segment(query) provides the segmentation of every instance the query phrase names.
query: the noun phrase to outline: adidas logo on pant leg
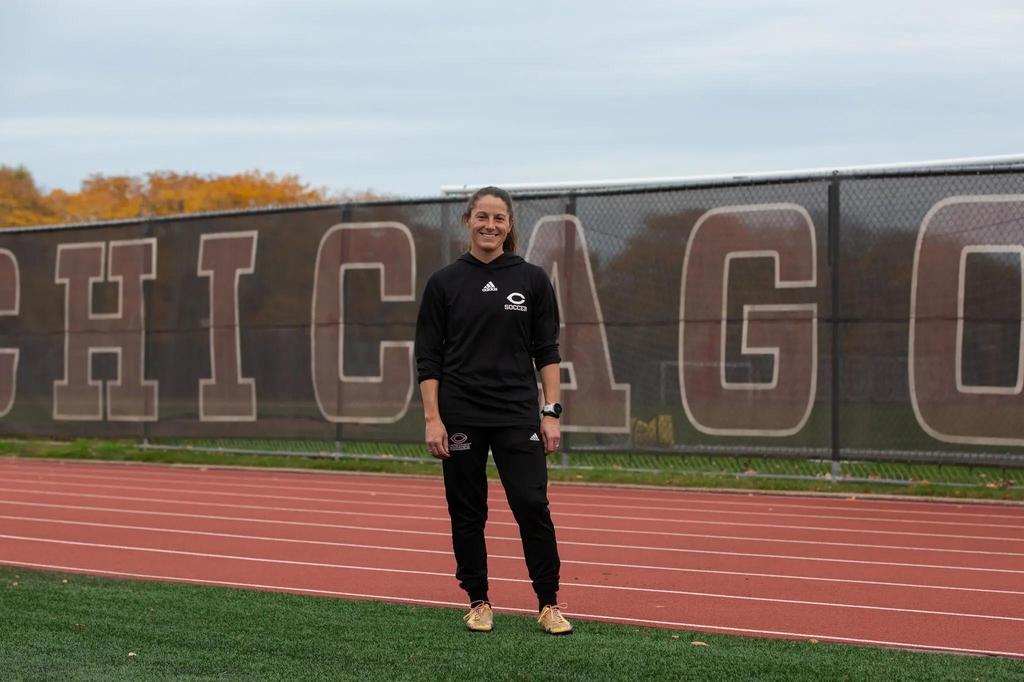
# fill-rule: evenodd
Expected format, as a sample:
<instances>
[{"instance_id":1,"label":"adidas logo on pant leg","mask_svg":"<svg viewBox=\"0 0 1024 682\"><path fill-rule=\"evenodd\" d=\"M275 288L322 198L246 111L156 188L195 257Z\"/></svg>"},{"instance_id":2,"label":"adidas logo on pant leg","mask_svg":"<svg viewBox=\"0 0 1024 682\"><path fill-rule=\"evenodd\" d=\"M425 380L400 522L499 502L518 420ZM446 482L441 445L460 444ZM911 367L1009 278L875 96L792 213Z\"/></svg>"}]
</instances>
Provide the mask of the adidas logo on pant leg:
<instances>
[{"instance_id":1,"label":"adidas logo on pant leg","mask_svg":"<svg viewBox=\"0 0 1024 682\"><path fill-rule=\"evenodd\" d=\"M534 434L530 437L530 441L536 442L539 441L539 438L537 434L536 433L532 433Z\"/></svg>"}]
</instances>

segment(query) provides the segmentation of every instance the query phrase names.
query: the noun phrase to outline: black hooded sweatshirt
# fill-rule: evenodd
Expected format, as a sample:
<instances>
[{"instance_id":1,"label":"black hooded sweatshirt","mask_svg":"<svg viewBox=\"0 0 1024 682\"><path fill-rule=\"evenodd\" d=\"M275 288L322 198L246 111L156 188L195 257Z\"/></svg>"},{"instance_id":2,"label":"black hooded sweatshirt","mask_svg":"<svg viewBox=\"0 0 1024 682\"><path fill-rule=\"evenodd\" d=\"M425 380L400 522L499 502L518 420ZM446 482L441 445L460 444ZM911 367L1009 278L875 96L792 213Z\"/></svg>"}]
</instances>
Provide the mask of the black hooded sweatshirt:
<instances>
[{"instance_id":1,"label":"black hooded sweatshirt","mask_svg":"<svg viewBox=\"0 0 1024 682\"><path fill-rule=\"evenodd\" d=\"M489 263L484 263L468 253L431 275L426 284L417 320L415 350L419 383L428 379L439 379L439 410L442 423L461 426L502 426L535 425L539 424L539 399L536 369L559 362L558 338L560 325L557 304L552 285L544 270L507 251Z\"/></svg>"}]
</instances>

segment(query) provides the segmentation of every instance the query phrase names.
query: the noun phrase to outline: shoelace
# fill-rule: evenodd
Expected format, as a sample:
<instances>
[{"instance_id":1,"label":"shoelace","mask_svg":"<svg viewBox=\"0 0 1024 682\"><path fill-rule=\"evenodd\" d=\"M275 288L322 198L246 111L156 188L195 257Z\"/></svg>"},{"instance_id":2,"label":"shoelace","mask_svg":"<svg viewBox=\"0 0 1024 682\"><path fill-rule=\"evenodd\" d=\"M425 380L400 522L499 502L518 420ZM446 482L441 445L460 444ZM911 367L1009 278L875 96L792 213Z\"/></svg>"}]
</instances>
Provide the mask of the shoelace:
<instances>
[{"instance_id":1,"label":"shoelace","mask_svg":"<svg viewBox=\"0 0 1024 682\"><path fill-rule=\"evenodd\" d=\"M474 617L482 617L484 610L484 608L488 606L488 603L484 601L479 601L471 604L469 612L463 616L463 620L467 622Z\"/></svg>"},{"instance_id":2,"label":"shoelace","mask_svg":"<svg viewBox=\"0 0 1024 682\"><path fill-rule=\"evenodd\" d=\"M557 621L567 621L561 613L561 608L567 607L568 603L557 604L548 606L547 609L550 613L550 619ZM542 622L543 618L543 612L538 618L538 623Z\"/></svg>"}]
</instances>

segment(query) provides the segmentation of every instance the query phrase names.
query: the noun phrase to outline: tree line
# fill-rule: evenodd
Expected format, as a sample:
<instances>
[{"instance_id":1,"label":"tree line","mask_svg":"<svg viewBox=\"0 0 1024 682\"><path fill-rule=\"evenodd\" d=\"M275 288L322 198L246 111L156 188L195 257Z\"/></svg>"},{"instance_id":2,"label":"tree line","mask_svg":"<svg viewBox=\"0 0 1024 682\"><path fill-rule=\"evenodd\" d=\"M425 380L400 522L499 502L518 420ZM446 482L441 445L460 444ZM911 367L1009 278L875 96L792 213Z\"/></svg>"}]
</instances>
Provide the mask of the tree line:
<instances>
[{"instance_id":1,"label":"tree line","mask_svg":"<svg viewBox=\"0 0 1024 682\"><path fill-rule=\"evenodd\" d=\"M216 211L379 199L384 196L369 190L350 192L335 192L303 183L297 175L282 175L254 170L231 175L205 175L164 171L147 173L141 176L94 174L83 180L77 193L56 189L45 191L38 186L30 171L23 166L0 165L0 228L82 223Z\"/></svg>"}]
</instances>

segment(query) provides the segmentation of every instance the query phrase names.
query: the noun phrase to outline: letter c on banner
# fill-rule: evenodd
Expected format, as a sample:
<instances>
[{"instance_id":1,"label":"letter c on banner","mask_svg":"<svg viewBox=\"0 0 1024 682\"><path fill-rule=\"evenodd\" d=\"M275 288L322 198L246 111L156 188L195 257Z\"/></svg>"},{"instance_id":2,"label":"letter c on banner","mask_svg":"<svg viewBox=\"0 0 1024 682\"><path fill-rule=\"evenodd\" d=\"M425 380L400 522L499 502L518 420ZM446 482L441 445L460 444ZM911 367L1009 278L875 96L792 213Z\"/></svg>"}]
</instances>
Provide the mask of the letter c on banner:
<instances>
[{"instance_id":1,"label":"letter c on banner","mask_svg":"<svg viewBox=\"0 0 1024 682\"><path fill-rule=\"evenodd\" d=\"M10 250L0 249L0 316L15 316L19 314L20 304L20 276L17 259ZM5 416L13 406L16 394L17 374L19 355L19 348L0 348L0 417Z\"/></svg>"},{"instance_id":2,"label":"letter c on banner","mask_svg":"<svg viewBox=\"0 0 1024 682\"><path fill-rule=\"evenodd\" d=\"M383 341L380 345L380 374L376 376L344 374L345 321L344 308L345 272L350 269L379 270L381 283L380 298L382 302L415 302L416 260L413 238L407 226L396 222L340 223L330 228L321 239L317 256L312 303L311 358L314 389L320 411L328 421L342 423L385 424L399 421L407 412L414 388L413 341Z\"/></svg>"}]
</instances>

